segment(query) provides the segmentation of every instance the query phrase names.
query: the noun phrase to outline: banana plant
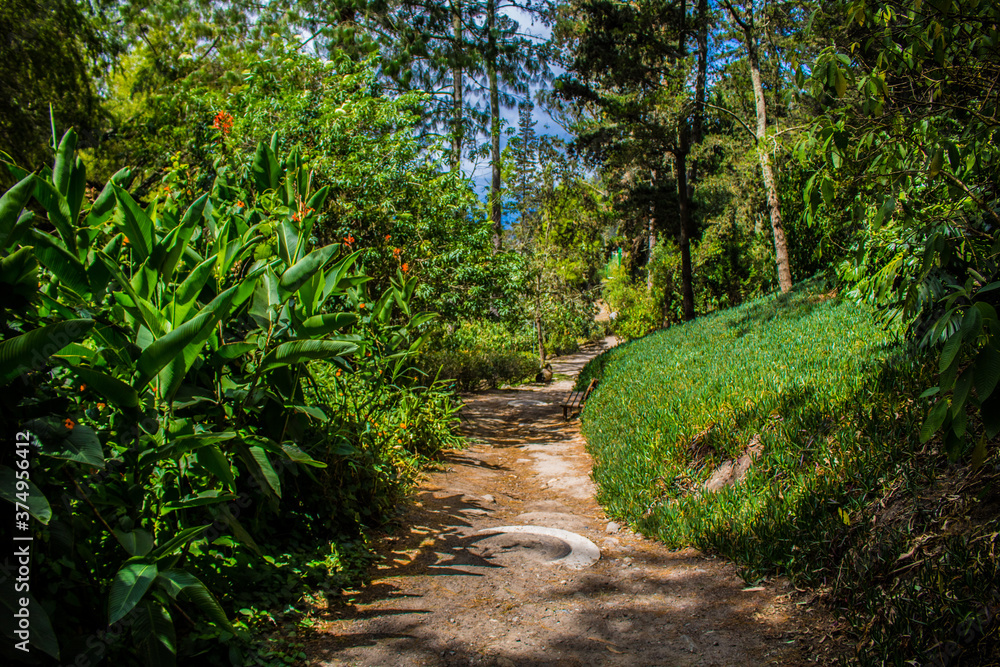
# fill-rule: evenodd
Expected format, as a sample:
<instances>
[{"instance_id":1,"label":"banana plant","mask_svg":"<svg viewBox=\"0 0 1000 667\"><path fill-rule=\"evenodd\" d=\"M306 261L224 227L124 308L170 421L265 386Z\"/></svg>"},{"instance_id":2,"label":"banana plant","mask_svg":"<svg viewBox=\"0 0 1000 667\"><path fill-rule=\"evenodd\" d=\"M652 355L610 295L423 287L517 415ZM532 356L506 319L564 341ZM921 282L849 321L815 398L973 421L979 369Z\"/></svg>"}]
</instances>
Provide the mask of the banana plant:
<instances>
[{"instance_id":1,"label":"banana plant","mask_svg":"<svg viewBox=\"0 0 1000 667\"><path fill-rule=\"evenodd\" d=\"M227 526L237 540L257 549L244 520L229 509L241 490L276 505L282 494L282 469L326 466L305 454L303 422L329 417L305 401L301 385L309 361L324 360L348 368L346 358L356 350L361 338L347 333L359 316L342 310L348 290L359 288L368 278L353 271L359 256L338 244L312 248L312 230L329 191L312 192L310 175L296 152L283 161L276 158L277 137L257 148L246 206L221 177L212 192L196 199L181 213L140 204L127 190L131 172L120 170L90 204L84 195L87 171L75 151L76 135L70 130L58 144L53 168L21 176L17 184L0 199L0 303L19 325L3 329L0 344L0 382L9 382L30 358L64 382L48 391L93 391L107 407L98 409L71 399L85 415L104 424L100 430L54 414L32 414L26 424L40 443L44 463L31 512L38 521L69 530L69 524L90 523L95 534L112 537L118 551L109 554L100 537L69 546L65 558L87 572L114 565L106 593L107 623L130 619L133 638L150 663L170 663L176 647L171 607L180 600L195 605L225 634L235 632L211 591L184 569L185 553L207 539L209 523ZM84 479L95 470L100 481L76 486L77 506L50 506L46 498L58 478ZM15 479L0 468L0 491L8 501ZM47 218L41 224L27 207L32 197ZM46 644L51 655L58 655L58 643Z\"/></svg>"}]
</instances>

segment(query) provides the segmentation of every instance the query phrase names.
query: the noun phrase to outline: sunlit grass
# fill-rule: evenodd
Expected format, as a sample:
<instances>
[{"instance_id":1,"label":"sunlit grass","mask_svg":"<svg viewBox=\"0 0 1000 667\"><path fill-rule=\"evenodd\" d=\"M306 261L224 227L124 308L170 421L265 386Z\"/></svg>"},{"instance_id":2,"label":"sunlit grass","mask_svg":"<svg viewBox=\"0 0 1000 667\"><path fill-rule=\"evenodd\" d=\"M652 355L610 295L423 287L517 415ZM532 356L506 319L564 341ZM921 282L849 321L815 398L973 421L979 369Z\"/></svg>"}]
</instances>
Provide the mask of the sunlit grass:
<instances>
[{"instance_id":1,"label":"sunlit grass","mask_svg":"<svg viewBox=\"0 0 1000 667\"><path fill-rule=\"evenodd\" d=\"M912 452L920 414L898 390L916 379L915 368L903 358L895 333L882 329L867 310L806 285L788 295L774 295L651 335L603 355L586 368L580 377L602 376L600 388L587 404L581 426L595 460L594 476L599 488L599 498L610 514L674 547L693 546L734 558L741 565L748 580L776 570L809 579L809 568L803 555L849 525L852 507L879 486L889 463ZM702 485L722 462L739 457L758 438L764 449L743 482L716 492L702 492Z\"/></svg>"}]
</instances>

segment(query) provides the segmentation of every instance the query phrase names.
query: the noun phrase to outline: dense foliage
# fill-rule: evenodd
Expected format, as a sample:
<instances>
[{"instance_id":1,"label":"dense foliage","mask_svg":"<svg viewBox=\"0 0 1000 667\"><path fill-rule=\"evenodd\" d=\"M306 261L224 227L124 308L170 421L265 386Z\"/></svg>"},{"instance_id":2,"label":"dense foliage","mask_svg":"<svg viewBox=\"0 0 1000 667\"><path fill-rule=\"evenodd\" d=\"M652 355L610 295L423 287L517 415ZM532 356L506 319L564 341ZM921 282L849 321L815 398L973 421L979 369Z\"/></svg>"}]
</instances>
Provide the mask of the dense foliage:
<instances>
[{"instance_id":1,"label":"dense foliage","mask_svg":"<svg viewBox=\"0 0 1000 667\"><path fill-rule=\"evenodd\" d=\"M33 621L32 646L54 658L136 660L141 664L173 663L174 656L218 650L227 644L234 663L255 659L241 624L234 624L232 606L247 595L213 596L212 589L278 590L270 603L298 601L302 583L280 586L285 549L342 535L358 539L364 526L380 523L416 473L415 461L454 443L454 407L438 385L423 381L408 365L422 343L415 330L433 316L411 309L417 280L402 269L380 290L355 268L362 253L347 242L318 246L314 232L330 188L316 189L298 150L279 160L276 139L257 146L251 163L232 178L222 169L210 193L186 191L142 206L128 193L129 171L121 170L91 202L85 197L86 167L75 151L76 135L69 130L58 144L53 168L25 176L0 200L5 318L0 354L5 429L26 434L24 446L3 453L3 497L28 506L22 518L37 521L33 582L29 598ZM341 537L325 562L320 558L318 588L337 594ZM4 605L13 611L16 603L5 588ZM185 193L194 201L182 208Z\"/></svg>"}]
</instances>

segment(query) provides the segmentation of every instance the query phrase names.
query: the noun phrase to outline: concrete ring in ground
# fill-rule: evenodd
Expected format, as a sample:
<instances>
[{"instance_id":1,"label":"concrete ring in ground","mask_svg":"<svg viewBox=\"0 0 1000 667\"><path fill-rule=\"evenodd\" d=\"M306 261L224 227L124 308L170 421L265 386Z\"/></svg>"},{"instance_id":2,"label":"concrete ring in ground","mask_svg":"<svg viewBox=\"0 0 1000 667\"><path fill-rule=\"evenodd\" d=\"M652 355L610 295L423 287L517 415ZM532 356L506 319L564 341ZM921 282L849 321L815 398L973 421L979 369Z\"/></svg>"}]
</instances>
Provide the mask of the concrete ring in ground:
<instances>
[{"instance_id":1,"label":"concrete ring in ground","mask_svg":"<svg viewBox=\"0 0 1000 667\"><path fill-rule=\"evenodd\" d=\"M600 559L600 550L595 544L585 537L565 530L540 526L521 525L523 526L501 526L479 530L476 534L493 533L499 534L508 533L536 535L541 535L555 538L565 543L569 548L569 553L548 562L562 565L574 569L581 569L591 566Z\"/></svg>"}]
</instances>

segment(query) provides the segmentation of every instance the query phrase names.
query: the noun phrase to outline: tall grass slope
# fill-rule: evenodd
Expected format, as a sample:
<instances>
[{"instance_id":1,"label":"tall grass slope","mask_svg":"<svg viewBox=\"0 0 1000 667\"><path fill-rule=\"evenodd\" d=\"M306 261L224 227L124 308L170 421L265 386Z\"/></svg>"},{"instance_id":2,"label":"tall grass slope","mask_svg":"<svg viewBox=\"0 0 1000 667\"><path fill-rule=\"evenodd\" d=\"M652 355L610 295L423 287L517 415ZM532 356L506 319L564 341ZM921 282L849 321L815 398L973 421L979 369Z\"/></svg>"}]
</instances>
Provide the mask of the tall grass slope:
<instances>
[{"instance_id":1,"label":"tall grass slope","mask_svg":"<svg viewBox=\"0 0 1000 667\"><path fill-rule=\"evenodd\" d=\"M881 473L894 458L913 450L920 414L899 404L899 385L914 382L914 367L904 361L894 333L883 330L867 310L805 286L787 295L773 295L660 332L615 349L592 361L581 375L581 383L600 375L600 387L582 414L582 429L594 458L599 498L610 514L674 547L690 545L732 557L745 566L748 579L785 564L793 566L805 540L825 540L830 530L849 523L851 490L877 488ZM752 450L761 451L742 481L713 492L702 488L719 466Z\"/></svg>"},{"instance_id":2,"label":"tall grass slope","mask_svg":"<svg viewBox=\"0 0 1000 667\"><path fill-rule=\"evenodd\" d=\"M993 447L985 462L950 462L936 440L921 446L917 436L928 402L917 398L933 381L933 364L924 364L863 308L806 285L787 295L770 296L615 348L592 361L579 376L582 387L594 376L602 380L583 411L581 426L594 460L599 499L611 515L674 547L693 546L734 559L748 583L777 572L815 589L846 625L860 665L1000 665L1000 449ZM740 482L735 474L725 486L717 483L726 462L752 463Z\"/></svg>"}]
</instances>

